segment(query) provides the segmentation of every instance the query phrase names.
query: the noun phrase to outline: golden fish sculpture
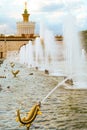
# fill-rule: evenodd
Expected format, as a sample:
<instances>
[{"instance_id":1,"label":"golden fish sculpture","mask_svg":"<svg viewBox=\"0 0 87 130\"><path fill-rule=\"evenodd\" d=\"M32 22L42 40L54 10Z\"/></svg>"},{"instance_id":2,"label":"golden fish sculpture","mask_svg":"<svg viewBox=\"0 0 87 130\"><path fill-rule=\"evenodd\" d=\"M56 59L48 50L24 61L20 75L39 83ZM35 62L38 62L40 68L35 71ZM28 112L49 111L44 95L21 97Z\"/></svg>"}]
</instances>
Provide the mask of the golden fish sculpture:
<instances>
[{"instance_id":1,"label":"golden fish sculpture","mask_svg":"<svg viewBox=\"0 0 87 130\"><path fill-rule=\"evenodd\" d=\"M29 130L30 127L32 122L34 121L37 115L41 115L42 113L40 110L41 103L39 101L39 103L34 105L30 111L28 113L26 117L21 118L20 115L20 110L17 110L17 116L16 121L19 122L20 122L20 126L26 126L27 128L27 130Z\"/></svg>"},{"instance_id":2,"label":"golden fish sculpture","mask_svg":"<svg viewBox=\"0 0 87 130\"><path fill-rule=\"evenodd\" d=\"M19 70L13 71L14 70L11 71L14 76L15 78L16 76L20 71Z\"/></svg>"},{"instance_id":3,"label":"golden fish sculpture","mask_svg":"<svg viewBox=\"0 0 87 130\"><path fill-rule=\"evenodd\" d=\"M12 62L11 61L10 65L12 68L16 65Z\"/></svg>"}]
</instances>

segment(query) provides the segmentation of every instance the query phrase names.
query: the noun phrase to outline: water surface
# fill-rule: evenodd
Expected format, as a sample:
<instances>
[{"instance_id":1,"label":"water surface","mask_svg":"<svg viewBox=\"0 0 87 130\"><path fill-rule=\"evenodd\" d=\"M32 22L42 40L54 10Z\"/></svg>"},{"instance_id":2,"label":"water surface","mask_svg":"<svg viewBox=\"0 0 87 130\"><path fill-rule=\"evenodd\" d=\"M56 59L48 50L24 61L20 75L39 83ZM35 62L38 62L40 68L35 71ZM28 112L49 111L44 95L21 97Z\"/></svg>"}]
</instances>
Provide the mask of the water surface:
<instances>
[{"instance_id":1,"label":"water surface","mask_svg":"<svg viewBox=\"0 0 87 130\"><path fill-rule=\"evenodd\" d=\"M45 96L56 86L60 79L55 77L50 76L50 77L42 72L40 72L37 70L30 69L21 67L21 71L17 78L13 78L13 76L9 71L8 75L6 79L0 79L0 83L2 86L3 90L0 91L0 130L23 130L27 128L23 127L19 127L19 123L15 121L16 115L16 111L17 109L21 109L21 116L24 116L25 112L28 112L33 105L38 101L42 101ZM30 128L30 130L56 130L87 130L87 90L74 90L64 89L62 86L61 88L57 88L57 90L51 95L48 98L42 105L41 109L42 113L42 115L38 115L33 124ZM29 75L32 71L33 75ZM7 86L11 86L8 89Z\"/></svg>"}]
</instances>

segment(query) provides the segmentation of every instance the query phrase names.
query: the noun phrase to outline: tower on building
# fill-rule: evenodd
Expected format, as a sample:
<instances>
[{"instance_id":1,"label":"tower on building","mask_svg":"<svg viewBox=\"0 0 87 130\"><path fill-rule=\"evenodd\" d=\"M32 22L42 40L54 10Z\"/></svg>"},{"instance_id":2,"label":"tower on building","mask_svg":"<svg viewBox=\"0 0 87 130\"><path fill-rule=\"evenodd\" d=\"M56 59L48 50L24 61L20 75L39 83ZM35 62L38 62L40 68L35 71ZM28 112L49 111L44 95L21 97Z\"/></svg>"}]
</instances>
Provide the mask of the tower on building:
<instances>
[{"instance_id":1,"label":"tower on building","mask_svg":"<svg viewBox=\"0 0 87 130\"><path fill-rule=\"evenodd\" d=\"M25 7L23 15L22 13L23 18L23 22L28 22L29 21L29 17L30 13L29 15L27 8L27 3L25 1Z\"/></svg>"},{"instance_id":2,"label":"tower on building","mask_svg":"<svg viewBox=\"0 0 87 130\"><path fill-rule=\"evenodd\" d=\"M23 21L19 22L17 22L17 35L22 36L22 35L27 36L33 36L35 31L35 22L31 22L29 19L30 14L28 12L27 5L26 1L25 4L24 11L22 15L23 19Z\"/></svg>"}]
</instances>

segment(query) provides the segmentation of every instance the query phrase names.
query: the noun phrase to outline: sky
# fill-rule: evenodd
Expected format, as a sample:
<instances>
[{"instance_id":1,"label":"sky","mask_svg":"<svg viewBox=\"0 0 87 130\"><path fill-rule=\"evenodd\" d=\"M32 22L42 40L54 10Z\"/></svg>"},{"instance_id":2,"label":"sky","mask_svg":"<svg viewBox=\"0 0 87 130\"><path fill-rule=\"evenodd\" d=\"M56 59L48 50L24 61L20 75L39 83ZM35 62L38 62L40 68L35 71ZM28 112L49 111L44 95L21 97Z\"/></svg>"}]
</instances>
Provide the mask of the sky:
<instances>
[{"instance_id":1,"label":"sky","mask_svg":"<svg viewBox=\"0 0 87 130\"><path fill-rule=\"evenodd\" d=\"M63 27L64 17L69 13L75 17L76 18L76 22L78 27L78 30L87 30L87 0L0 0L0 34L16 34L16 22L22 21L23 19L21 14L23 13L24 9L24 3L27 2L27 5L28 11L30 14L30 21L32 21L36 22L36 27L35 32L38 33L39 33L40 23L44 23L46 27L50 30L55 34L61 35L63 30Z\"/></svg>"}]
</instances>

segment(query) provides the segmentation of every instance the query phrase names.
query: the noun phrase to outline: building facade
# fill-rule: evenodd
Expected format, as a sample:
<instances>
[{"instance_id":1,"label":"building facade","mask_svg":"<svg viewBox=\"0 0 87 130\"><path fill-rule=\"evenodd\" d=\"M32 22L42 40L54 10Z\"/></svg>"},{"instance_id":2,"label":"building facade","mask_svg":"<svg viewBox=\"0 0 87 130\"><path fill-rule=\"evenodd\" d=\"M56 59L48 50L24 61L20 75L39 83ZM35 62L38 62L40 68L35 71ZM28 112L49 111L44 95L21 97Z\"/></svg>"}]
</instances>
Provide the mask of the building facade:
<instances>
[{"instance_id":1,"label":"building facade","mask_svg":"<svg viewBox=\"0 0 87 130\"><path fill-rule=\"evenodd\" d=\"M27 8L27 4L25 1L25 7L23 15L22 13L23 21L21 22L17 22L17 35L21 36L22 35L28 35L26 36L34 35L35 29L35 22L33 22L29 21L29 18L30 14L28 12Z\"/></svg>"},{"instance_id":2,"label":"building facade","mask_svg":"<svg viewBox=\"0 0 87 130\"><path fill-rule=\"evenodd\" d=\"M25 2L25 7L23 15L22 13L23 19L23 21L21 22L17 22L17 34L16 36L14 35L11 36L10 34L10 36L0 35L0 59L6 58L7 54L7 52L14 51L19 51L20 47L24 45L25 44L27 44L29 40L34 40L35 38L35 33L34 35L35 27L35 22L30 22L29 19L30 14L29 14L27 9L27 5Z\"/></svg>"}]
</instances>

